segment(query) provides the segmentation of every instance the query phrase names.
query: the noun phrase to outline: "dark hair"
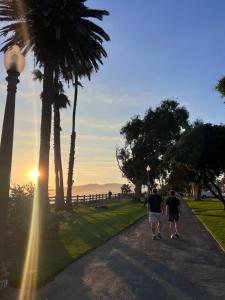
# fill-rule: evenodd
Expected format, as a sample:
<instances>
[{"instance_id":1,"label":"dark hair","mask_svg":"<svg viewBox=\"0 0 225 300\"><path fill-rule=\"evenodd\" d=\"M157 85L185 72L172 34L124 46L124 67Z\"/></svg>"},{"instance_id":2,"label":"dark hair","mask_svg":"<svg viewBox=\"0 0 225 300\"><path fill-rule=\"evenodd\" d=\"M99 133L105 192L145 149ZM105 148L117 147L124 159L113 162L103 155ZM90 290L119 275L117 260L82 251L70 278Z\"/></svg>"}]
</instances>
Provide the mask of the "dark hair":
<instances>
[{"instance_id":1,"label":"dark hair","mask_svg":"<svg viewBox=\"0 0 225 300\"><path fill-rule=\"evenodd\" d=\"M154 195L155 194L157 193L157 189L155 187L153 190Z\"/></svg>"},{"instance_id":2,"label":"dark hair","mask_svg":"<svg viewBox=\"0 0 225 300\"><path fill-rule=\"evenodd\" d=\"M175 191L173 189L170 194L172 195L170 196L175 196Z\"/></svg>"}]
</instances>

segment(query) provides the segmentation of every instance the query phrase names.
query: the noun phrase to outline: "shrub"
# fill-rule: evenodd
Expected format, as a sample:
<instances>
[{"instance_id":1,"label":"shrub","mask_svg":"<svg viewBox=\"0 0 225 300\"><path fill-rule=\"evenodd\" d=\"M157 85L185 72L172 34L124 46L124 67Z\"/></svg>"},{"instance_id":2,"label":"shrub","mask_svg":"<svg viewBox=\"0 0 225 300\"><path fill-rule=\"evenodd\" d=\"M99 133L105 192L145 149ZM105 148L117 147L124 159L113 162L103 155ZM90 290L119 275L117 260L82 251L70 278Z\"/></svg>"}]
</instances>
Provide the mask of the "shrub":
<instances>
[{"instance_id":1,"label":"shrub","mask_svg":"<svg viewBox=\"0 0 225 300\"><path fill-rule=\"evenodd\" d=\"M9 210L8 223L8 228L10 233L13 234L19 234L23 233L27 234L30 224L31 215L32 211L32 207L34 194L34 186L31 184L28 184L24 185L14 185L10 190Z\"/></svg>"}]
</instances>

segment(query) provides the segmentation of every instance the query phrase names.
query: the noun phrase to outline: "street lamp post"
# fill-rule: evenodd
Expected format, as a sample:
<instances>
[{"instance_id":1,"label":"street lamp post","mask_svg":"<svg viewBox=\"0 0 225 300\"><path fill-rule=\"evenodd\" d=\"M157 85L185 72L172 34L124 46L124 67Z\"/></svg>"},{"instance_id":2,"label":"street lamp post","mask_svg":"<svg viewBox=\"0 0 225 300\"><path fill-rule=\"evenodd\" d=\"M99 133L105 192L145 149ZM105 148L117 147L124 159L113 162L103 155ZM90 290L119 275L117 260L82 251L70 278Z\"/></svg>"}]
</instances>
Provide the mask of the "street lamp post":
<instances>
[{"instance_id":1,"label":"street lamp post","mask_svg":"<svg viewBox=\"0 0 225 300\"><path fill-rule=\"evenodd\" d=\"M146 168L147 174L147 181L148 191L150 194L150 174L151 168L148 164Z\"/></svg>"},{"instance_id":2,"label":"street lamp post","mask_svg":"<svg viewBox=\"0 0 225 300\"><path fill-rule=\"evenodd\" d=\"M23 70L25 65L25 61L24 57L20 52L19 47L15 45L5 53L4 58L4 64L8 75L6 79L8 83L7 88L7 94L4 117L2 129L1 141L0 148L0 290L7 287L8 283L8 273L6 263L6 253L5 249L6 245L7 231L6 226L8 210L8 204L10 184L11 166L12 160L13 140L14 126L15 106L15 102L16 88L19 81L18 78L20 74Z\"/></svg>"}]
</instances>

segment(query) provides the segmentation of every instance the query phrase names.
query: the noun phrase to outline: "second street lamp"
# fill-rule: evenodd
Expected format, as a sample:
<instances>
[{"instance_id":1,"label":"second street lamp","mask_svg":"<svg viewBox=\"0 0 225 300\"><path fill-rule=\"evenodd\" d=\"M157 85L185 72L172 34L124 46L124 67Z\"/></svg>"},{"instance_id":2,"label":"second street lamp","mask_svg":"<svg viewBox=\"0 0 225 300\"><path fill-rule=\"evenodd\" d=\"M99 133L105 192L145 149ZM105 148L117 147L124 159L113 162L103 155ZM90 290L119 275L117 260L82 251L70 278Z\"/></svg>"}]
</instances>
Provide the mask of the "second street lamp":
<instances>
[{"instance_id":1,"label":"second street lamp","mask_svg":"<svg viewBox=\"0 0 225 300\"><path fill-rule=\"evenodd\" d=\"M9 50L5 53L4 58L4 64L7 71L8 75L6 79L8 83L7 88L7 94L4 117L2 129L1 141L0 148L0 290L8 286L8 274L6 264L6 255L5 251L7 232L6 226L7 220L8 208L8 204L10 184L11 168L12 161L13 139L14 128L15 108L15 102L16 88L19 81L18 78L20 74L23 70L25 65L25 61L24 57L20 52L19 47L15 45Z\"/></svg>"}]
</instances>

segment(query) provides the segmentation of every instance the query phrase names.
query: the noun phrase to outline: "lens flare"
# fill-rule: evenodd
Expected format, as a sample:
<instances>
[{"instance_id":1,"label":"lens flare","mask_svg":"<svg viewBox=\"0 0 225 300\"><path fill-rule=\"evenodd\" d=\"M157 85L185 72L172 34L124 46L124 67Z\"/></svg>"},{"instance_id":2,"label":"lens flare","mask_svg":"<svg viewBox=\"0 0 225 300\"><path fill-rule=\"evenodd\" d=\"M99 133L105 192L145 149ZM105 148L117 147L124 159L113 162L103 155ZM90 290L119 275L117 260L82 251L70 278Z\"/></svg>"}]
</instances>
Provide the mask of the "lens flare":
<instances>
[{"instance_id":1,"label":"lens flare","mask_svg":"<svg viewBox=\"0 0 225 300\"><path fill-rule=\"evenodd\" d=\"M35 196L34 194L32 213L29 235L26 253L21 283L18 300L35 300L37 282L38 278L38 264L39 260L40 234L40 214L39 199L38 190L36 186ZM26 22L24 21L21 27L22 33L22 38L25 45L28 45L30 42L30 35L28 27ZM17 5L18 15L24 15L25 10L24 7L25 4L23 0L18 0ZM40 175L37 170L32 170L32 179L36 181ZM36 106L38 102L33 95L33 103L34 111L36 114ZM30 61L27 59L29 66L29 70L33 67ZM38 142L38 136L39 135L35 136L36 140L36 145ZM32 85L34 92L35 90L34 83L32 81ZM36 160L35 164L38 162Z\"/></svg>"},{"instance_id":2,"label":"lens flare","mask_svg":"<svg viewBox=\"0 0 225 300\"><path fill-rule=\"evenodd\" d=\"M40 172L37 170L32 170L31 174L33 181L36 181L40 175Z\"/></svg>"},{"instance_id":3,"label":"lens flare","mask_svg":"<svg viewBox=\"0 0 225 300\"><path fill-rule=\"evenodd\" d=\"M28 242L23 273L22 275L22 279L19 296L18 300L35 300L35 293L37 282L38 271L39 249L39 238L40 230L39 225L40 227L39 217L40 219L39 212L39 199L37 190L36 189L33 201L33 205L31 222Z\"/></svg>"}]
</instances>

